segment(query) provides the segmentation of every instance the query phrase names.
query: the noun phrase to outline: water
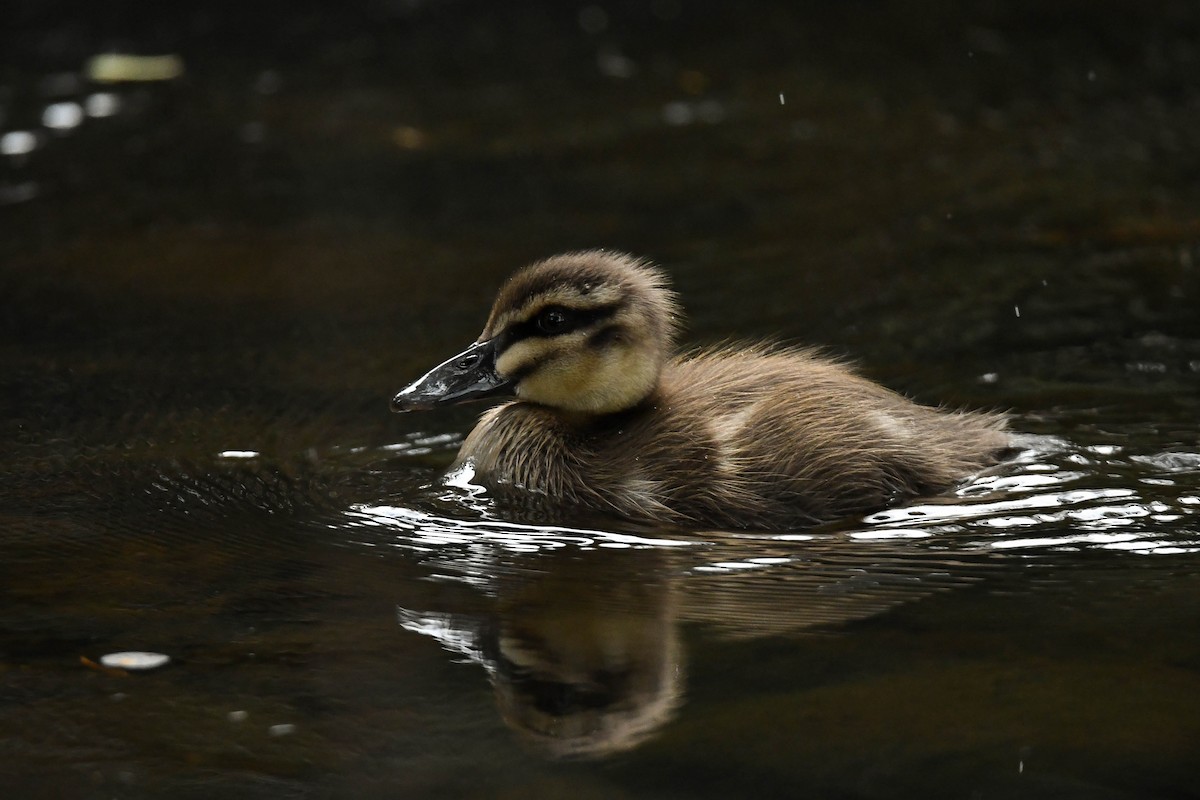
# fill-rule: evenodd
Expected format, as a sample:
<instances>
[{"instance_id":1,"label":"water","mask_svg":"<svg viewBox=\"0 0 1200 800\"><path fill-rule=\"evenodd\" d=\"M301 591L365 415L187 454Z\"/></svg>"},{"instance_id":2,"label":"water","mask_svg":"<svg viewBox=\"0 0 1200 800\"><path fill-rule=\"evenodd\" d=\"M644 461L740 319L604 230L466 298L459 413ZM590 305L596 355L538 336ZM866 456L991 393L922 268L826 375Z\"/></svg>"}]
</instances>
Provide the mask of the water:
<instances>
[{"instance_id":1,"label":"water","mask_svg":"<svg viewBox=\"0 0 1200 800\"><path fill-rule=\"evenodd\" d=\"M0 398L5 446L0 452L0 787L25 797L733 797L737 796L1195 798L1200 735L1200 270L1196 16L1188 4L1062 12L982 6L827 10L761 2L729 11L667 2L566 9L364 2L322 15L269 6L229 19L219 9L162 11L159 18L17 6L0 36ZM497 283L522 261L585 245L625 248L665 263L689 312L689 343L778 335L853 358L867 374L927 402L1011 409L1025 447L1020 457L942 496L810 530L739 532L671 529L603 517L503 517L465 477L440 481L478 408L399 417L386 411L394 390L476 336ZM179 56L184 75L154 82L94 84L81 73L99 52ZM168 666L127 676L98 667L102 655L124 651L165 653Z\"/></svg>"}]
</instances>

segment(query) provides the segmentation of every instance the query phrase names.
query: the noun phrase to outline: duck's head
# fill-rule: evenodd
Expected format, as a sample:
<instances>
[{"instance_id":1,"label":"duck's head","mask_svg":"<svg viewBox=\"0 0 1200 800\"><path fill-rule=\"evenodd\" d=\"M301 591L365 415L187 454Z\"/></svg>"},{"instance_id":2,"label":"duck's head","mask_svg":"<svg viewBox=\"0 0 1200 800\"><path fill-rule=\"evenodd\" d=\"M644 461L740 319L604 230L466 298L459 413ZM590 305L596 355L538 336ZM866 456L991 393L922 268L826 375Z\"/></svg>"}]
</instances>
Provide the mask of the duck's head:
<instances>
[{"instance_id":1,"label":"duck's head","mask_svg":"<svg viewBox=\"0 0 1200 800\"><path fill-rule=\"evenodd\" d=\"M628 255L606 251L584 251L555 256L530 265L515 273L500 290L482 334L472 346L442 363L398 393L392 400L393 411L419 410L505 394L564 411L587 414L607 414L631 408L645 399L656 387L662 365L672 350L679 309L662 272L648 263Z\"/></svg>"}]
</instances>

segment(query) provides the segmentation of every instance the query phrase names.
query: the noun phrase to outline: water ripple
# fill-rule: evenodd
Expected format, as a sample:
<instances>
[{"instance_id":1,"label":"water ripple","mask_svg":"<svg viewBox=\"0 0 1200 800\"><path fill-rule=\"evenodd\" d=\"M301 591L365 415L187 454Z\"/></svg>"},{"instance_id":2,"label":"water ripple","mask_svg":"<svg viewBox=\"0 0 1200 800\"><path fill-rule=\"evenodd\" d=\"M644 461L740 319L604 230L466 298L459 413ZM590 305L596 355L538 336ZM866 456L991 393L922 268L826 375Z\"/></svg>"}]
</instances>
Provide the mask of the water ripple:
<instances>
[{"instance_id":1,"label":"water ripple","mask_svg":"<svg viewBox=\"0 0 1200 800\"><path fill-rule=\"evenodd\" d=\"M447 518L405 507L381 505L356 505L347 512L347 517L358 524L381 527L397 534L394 546L418 549L430 549L443 546L487 544L503 550L526 553L571 546L583 548L612 546L621 547L677 547L694 545L694 542L670 538L640 536L609 531L555 526L536 526L492 520L467 520Z\"/></svg>"}]
</instances>

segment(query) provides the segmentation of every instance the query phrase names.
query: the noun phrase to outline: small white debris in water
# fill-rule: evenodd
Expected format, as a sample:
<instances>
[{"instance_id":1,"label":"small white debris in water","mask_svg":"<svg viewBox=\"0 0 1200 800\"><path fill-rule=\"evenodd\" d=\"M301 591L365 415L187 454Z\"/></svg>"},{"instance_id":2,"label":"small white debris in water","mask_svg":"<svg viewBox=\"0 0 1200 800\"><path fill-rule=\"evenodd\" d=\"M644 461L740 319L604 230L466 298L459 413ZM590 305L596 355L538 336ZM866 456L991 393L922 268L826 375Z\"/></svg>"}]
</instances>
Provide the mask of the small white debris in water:
<instances>
[{"instance_id":1,"label":"small white debris in water","mask_svg":"<svg viewBox=\"0 0 1200 800\"><path fill-rule=\"evenodd\" d=\"M134 651L126 651L103 655L100 659L100 663L106 667L123 669L133 671L143 671L155 669L166 665L170 660L169 656L161 653Z\"/></svg>"},{"instance_id":2,"label":"small white debris in water","mask_svg":"<svg viewBox=\"0 0 1200 800\"><path fill-rule=\"evenodd\" d=\"M23 155L32 152L37 146L37 137L29 131L15 130L4 134L0 139L0 154L11 156Z\"/></svg>"},{"instance_id":3,"label":"small white debris in water","mask_svg":"<svg viewBox=\"0 0 1200 800\"><path fill-rule=\"evenodd\" d=\"M78 126L84 120L84 109L79 103L68 101L51 103L44 110L42 117L42 122L45 127L57 130L69 130Z\"/></svg>"},{"instance_id":4,"label":"small white debris in water","mask_svg":"<svg viewBox=\"0 0 1200 800\"><path fill-rule=\"evenodd\" d=\"M256 451L244 450L226 450L218 454L218 457L234 459L248 459L257 457L261 454Z\"/></svg>"},{"instance_id":5,"label":"small white debris in water","mask_svg":"<svg viewBox=\"0 0 1200 800\"><path fill-rule=\"evenodd\" d=\"M228 713L227 718L230 722L237 723L244 722L249 716L248 712L244 710L236 710Z\"/></svg>"},{"instance_id":6,"label":"small white debris in water","mask_svg":"<svg viewBox=\"0 0 1200 800\"><path fill-rule=\"evenodd\" d=\"M268 728L269 735L275 737L280 737L292 734L297 730L295 724L285 723L273 725Z\"/></svg>"},{"instance_id":7,"label":"small white debris in water","mask_svg":"<svg viewBox=\"0 0 1200 800\"><path fill-rule=\"evenodd\" d=\"M985 384L994 384L998 382L1000 376L995 372L989 372L979 376L978 381Z\"/></svg>"},{"instance_id":8,"label":"small white debris in water","mask_svg":"<svg viewBox=\"0 0 1200 800\"><path fill-rule=\"evenodd\" d=\"M785 97L783 93L779 93L779 101L780 105L784 105L785 103Z\"/></svg>"},{"instance_id":9,"label":"small white debris in water","mask_svg":"<svg viewBox=\"0 0 1200 800\"><path fill-rule=\"evenodd\" d=\"M1014 310L1016 318L1020 318L1021 315L1019 307L1020 306L1014 305Z\"/></svg>"}]
</instances>

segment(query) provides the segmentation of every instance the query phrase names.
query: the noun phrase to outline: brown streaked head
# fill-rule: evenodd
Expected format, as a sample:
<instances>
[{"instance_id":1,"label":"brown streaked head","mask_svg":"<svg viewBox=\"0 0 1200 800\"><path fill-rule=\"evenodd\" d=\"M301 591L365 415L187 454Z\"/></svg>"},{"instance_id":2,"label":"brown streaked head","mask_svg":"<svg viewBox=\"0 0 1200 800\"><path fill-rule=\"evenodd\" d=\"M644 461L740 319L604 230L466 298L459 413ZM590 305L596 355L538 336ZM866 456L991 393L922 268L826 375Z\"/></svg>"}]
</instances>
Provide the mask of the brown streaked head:
<instances>
[{"instance_id":1,"label":"brown streaked head","mask_svg":"<svg viewBox=\"0 0 1200 800\"><path fill-rule=\"evenodd\" d=\"M481 336L472 347L435 368L396 395L391 404L396 411L421 409L509 392L524 400L577 413L606 414L631 408L646 398L656 387L662 366L672 350L680 311L663 272L647 262L622 253L594 250L558 255L520 269L501 287Z\"/></svg>"}]
</instances>

